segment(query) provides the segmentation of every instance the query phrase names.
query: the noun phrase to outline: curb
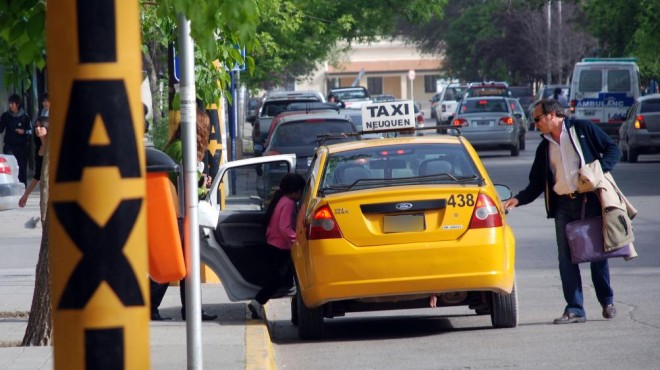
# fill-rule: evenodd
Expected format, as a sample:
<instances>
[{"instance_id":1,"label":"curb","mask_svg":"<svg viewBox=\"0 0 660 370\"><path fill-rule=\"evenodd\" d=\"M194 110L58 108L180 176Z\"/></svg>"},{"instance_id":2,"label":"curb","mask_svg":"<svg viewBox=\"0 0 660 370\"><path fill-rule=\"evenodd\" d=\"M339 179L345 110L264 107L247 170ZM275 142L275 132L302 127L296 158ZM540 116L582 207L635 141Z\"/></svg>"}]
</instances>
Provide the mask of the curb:
<instances>
[{"instance_id":1,"label":"curb","mask_svg":"<svg viewBox=\"0 0 660 370\"><path fill-rule=\"evenodd\" d=\"M245 370L277 370L275 362L274 353L269 331L267 316L262 319L252 319L251 314L246 305L245 352L246 361ZM266 310L264 306L264 315Z\"/></svg>"}]
</instances>

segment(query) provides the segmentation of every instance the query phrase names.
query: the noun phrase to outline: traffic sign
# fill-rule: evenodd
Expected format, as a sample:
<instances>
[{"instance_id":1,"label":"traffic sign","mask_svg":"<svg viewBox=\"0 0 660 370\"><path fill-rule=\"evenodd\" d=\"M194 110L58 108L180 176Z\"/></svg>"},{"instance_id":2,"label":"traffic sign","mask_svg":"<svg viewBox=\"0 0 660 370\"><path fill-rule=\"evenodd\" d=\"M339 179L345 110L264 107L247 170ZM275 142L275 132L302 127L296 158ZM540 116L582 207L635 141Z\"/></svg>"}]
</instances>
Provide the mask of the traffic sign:
<instances>
[{"instance_id":1,"label":"traffic sign","mask_svg":"<svg viewBox=\"0 0 660 370\"><path fill-rule=\"evenodd\" d=\"M412 70L412 69L408 71L408 76L409 80L414 80L416 75L416 74L415 70Z\"/></svg>"}]
</instances>

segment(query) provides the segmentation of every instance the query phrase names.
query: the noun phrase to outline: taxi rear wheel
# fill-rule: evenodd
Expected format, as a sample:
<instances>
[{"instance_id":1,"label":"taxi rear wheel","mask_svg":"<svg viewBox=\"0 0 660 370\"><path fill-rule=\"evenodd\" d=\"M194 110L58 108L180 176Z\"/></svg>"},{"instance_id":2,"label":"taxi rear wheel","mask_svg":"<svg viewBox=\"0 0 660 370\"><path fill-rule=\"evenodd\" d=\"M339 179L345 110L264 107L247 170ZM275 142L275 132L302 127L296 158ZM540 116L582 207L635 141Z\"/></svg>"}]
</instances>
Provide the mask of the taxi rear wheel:
<instances>
[{"instance_id":1,"label":"taxi rear wheel","mask_svg":"<svg viewBox=\"0 0 660 370\"><path fill-rule=\"evenodd\" d=\"M493 293L492 298L491 321L493 326L497 328L512 328L517 326L518 322L518 307L517 290L515 281L512 290L510 294L505 294Z\"/></svg>"},{"instance_id":2,"label":"taxi rear wheel","mask_svg":"<svg viewBox=\"0 0 660 370\"><path fill-rule=\"evenodd\" d=\"M308 308L305 304L299 291L296 294L296 299L298 326L298 332L300 339L309 340L323 338L324 327L323 306L315 308Z\"/></svg>"},{"instance_id":3,"label":"taxi rear wheel","mask_svg":"<svg viewBox=\"0 0 660 370\"><path fill-rule=\"evenodd\" d=\"M297 295L292 297L291 298L291 321L294 326L298 326L298 312Z\"/></svg>"}]
</instances>

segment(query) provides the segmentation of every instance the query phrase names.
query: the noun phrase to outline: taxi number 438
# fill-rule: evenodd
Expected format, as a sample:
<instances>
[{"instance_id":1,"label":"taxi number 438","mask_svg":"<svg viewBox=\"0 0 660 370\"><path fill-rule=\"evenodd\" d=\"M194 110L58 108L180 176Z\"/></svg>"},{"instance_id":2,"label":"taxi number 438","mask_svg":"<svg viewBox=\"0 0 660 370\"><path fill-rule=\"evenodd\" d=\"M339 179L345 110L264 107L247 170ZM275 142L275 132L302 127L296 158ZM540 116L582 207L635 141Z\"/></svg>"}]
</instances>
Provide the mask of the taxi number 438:
<instances>
[{"instance_id":1,"label":"taxi number 438","mask_svg":"<svg viewBox=\"0 0 660 370\"><path fill-rule=\"evenodd\" d=\"M447 205L454 207L473 207L475 204L475 198L473 194L456 194L449 197L447 201Z\"/></svg>"}]
</instances>

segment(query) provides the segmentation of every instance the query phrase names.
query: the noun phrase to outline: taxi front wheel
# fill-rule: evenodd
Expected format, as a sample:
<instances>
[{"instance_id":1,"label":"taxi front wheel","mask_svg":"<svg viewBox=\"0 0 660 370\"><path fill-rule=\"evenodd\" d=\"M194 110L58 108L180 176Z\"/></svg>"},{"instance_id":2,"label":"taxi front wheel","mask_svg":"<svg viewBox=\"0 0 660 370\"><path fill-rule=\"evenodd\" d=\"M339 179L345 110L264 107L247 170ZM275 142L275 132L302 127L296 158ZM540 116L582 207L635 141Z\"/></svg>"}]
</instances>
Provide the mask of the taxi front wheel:
<instances>
[{"instance_id":1,"label":"taxi front wheel","mask_svg":"<svg viewBox=\"0 0 660 370\"><path fill-rule=\"evenodd\" d=\"M506 294L492 293L491 321L493 326L496 328L512 328L517 326L518 322L518 304L516 283L514 283L512 290L510 294Z\"/></svg>"},{"instance_id":2,"label":"taxi front wheel","mask_svg":"<svg viewBox=\"0 0 660 370\"><path fill-rule=\"evenodd\" d=\"M296 292L296 303L298 315L297 315L299 339L308 340L319 339L323 337L324 327L323 306L312 308L308 308L303 301L300 291Z\"/></svg>"}]
</instances>

